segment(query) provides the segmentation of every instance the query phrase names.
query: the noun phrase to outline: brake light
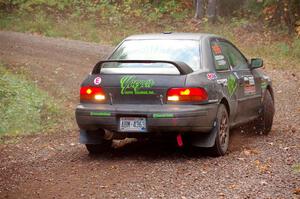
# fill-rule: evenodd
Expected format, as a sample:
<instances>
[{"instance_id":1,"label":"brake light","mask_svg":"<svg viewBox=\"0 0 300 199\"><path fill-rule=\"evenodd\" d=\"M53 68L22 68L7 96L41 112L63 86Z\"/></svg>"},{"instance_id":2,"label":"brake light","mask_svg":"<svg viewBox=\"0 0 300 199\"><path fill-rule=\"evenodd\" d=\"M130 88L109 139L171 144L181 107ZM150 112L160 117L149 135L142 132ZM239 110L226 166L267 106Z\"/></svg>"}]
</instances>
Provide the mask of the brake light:
<instances>
[{"instance_id":1,"label":"brake light","mask_svg":"<svg viewBox=\"0 0 300 199\"><path fill-rule=\"evenodd\" d=\"M85 87L81 87L80 92L80 100L87 101L101 101L105 100L105 94L102 88L100 87L95 87L87 86L83 86Z\"/></svg>"},{"instance_id":2,"label":"brake light","mask_svg":"<svg viewBox=\"0 0 300 199\"><path fill-rule=\"evenodd\" d=\"M167 100L170 101L203 101L208 100L208 95L205 89L203 88L172 88L168 90L167 95Z\"/></svg>"}]
</instances>

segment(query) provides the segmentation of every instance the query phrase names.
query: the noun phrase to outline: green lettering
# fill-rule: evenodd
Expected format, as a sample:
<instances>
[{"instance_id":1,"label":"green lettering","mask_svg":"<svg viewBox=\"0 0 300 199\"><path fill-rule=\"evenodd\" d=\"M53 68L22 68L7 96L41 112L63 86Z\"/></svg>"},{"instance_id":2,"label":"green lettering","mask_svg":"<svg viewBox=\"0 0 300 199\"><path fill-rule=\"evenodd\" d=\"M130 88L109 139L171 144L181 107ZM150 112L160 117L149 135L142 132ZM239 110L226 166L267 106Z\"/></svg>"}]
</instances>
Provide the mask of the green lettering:
<instances>
[{"instance_id":1,"label":"green lettering","mask_svg":"<svg viewBox=\"0 0 300 199\"><path fill-rule=\"evenodd\" d=\"M134 94L138 94L142 95L149 94L153 94L156 92L152 91L146 91L142 89L147 88L152 88L155 84L154 80L140 80L135 77L137 76L124 76L120 79L121 95Z\"/></svg>"},{"instance_id":2,"label":"green lettering","mask_svg":"<svg viewBox=\"0 0 300 199\"><path fill-rule=\"evenodd\" d=\"M111 113L109 112L90 112L90 115L93 116L111 116Z\"/></svg>"},{"instance_id":3,"label":"green lettering","mask_svg":"<svg viewBox=\"0 0 300 199\"><path fill-rule=\"evenodd\" d=\"M153 118L173 118L174 116L174 114L170 113L155 113L154 115L153 113Z\"/></svg>"}]
</instances>

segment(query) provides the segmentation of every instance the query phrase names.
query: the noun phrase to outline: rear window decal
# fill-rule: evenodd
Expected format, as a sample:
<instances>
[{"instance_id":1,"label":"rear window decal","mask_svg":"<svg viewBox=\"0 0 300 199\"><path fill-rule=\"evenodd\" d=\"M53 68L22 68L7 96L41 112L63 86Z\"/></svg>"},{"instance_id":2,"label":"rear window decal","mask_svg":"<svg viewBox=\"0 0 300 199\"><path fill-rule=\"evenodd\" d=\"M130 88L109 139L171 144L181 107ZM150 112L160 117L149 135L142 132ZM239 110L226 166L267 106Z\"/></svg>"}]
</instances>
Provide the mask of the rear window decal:
<instances>
[{"instance_id":1,"label":"rear window decal","mask_svg":"<svg viewBox=\"0 0 300 199\"><path fill-rule=\"evenodd\" d=\"M219 66L215 69L220 70L228 70L228 66L226 65L222 65L220 66Z\"/></svg>"},{"instance_id":2,"label":"rear window decal","mask_svg":"<svg viewBox=\"0 0 300 199\"><path fill-rule=\"evenodd\" d=\"M216 55L215 58L216 61L220 60L224 60L225 59L224 55Z\"/></svg>"},{"instance_id":3,"label":"rear window decal","mask_svg":"<svg viewBox=\"0 0 300 199\"><path fill-rule=\"evenodd\" d=\"M100 85L102 80L101 81L101 77L96 77L94 80L94 84L96 85Z\"/></svg>"},{"instance_id":4,"label":"rear window decal","mask_svg":"<svg viewBox=\"0 0 300 199\"><path fill-rule=\"evenodd\" d=\"M156 93L152 90L150 90L155 84L154 80L150 79L147 80L139 79L138 80L136 76L124 76L120 79L121 95L145 95L154 94Z\"/></svg>"},{"instance_id":5,"label":"rear window decal","mask_svg":"<svg viewBox=\"0 0 300 199\"><path fill-rule=\"evenodd\" d=\"M220 46L216 44L214 44L213 46L212 44L212 49L214 53L214 54L218 55L222 54L222 51Z\"/></svg>"},{"instance_id":6,"label":"rear window decal","mask_svg":"<svg viewBox=\"0 0 300 199\"><path fill-rule=\"evenodd\" d=\"M227 64L225 60L220 60L216 62L218 63L217 64L220 66L226 65Z\"/></svg>"},{"instance_id":7,"label":"rear window decal","mask_svg":"<svg viewBox=\"0 0 300 199\"><path fill-rule=\"evenodd\" d=\"M211 48L213 53L215 66L216 68L216 70L228 70L229 68L229 64L227 63L225 55L223 54L221 46L216 43L212 43Z\"/></svg>"}]
</instances>

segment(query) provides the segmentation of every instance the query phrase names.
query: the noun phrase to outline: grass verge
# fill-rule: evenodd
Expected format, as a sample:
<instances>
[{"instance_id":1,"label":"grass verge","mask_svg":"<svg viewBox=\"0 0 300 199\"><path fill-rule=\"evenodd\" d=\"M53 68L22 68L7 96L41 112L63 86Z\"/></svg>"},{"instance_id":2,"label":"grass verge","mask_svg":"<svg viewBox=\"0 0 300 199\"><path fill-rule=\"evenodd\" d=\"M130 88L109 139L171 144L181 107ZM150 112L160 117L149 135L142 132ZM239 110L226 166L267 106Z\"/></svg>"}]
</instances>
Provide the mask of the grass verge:
<instances>
[{"instance_id":1,"label":"grass verge","mask_svg":"<svg viewBox=\"0 0 300 199\"><path fill-rule=\"evenodd\" d=\"M28 32L53 37L61 37L104 44L116 45L127 36L134 34L169 31L178 32L207 32L215 34L222 35L232 41L244 52L247 57L262 57L265 61L267 68L287 68L300 70L300 38L291 37L282 30L273 30L258 23L254 23L246 20L233 18L231 21L221 21L220 23L213 25L206 22L192 21L190 15L186 15L178 19L171 16L167 16L163 17L158 20L149 20L147 16L134 17L129 14L125 18L118 16L123 13L117 13L112 17L100 18L94 17L88 17L82 18L76 15L68 15L64 16L51 14L41 11L29 13L23 12L16 12L12 13L0 12L0 29L5 30L10 30L20 32Z\"/></svg>"},{"instance_id":2,"label":"grass verge","mask_svg":"<svg viewBox=\"0 0 300 199\"><path fill-rule=\"evenodd\" d=\"M11 136L23 134L30 134L40 132L50 131L60 127L65 122L66 114L62 107L58 105L58 102L44 91L38 88L34 83L29 80L22 74L15 74L9 70L2 64L0 64L0 133L0 137L5 136Z\"/></svg>"},{"instance_id":3,"label":"grass verge","mask_svg":"<svg viewBox=\"0 0 300 199\"><path fill-rule=\"evenodd\" d=\"M294 173L299 173L300 175L300 163L295 163L297 164L292 165L292 169Z\"/></svg>"}]
</instances>

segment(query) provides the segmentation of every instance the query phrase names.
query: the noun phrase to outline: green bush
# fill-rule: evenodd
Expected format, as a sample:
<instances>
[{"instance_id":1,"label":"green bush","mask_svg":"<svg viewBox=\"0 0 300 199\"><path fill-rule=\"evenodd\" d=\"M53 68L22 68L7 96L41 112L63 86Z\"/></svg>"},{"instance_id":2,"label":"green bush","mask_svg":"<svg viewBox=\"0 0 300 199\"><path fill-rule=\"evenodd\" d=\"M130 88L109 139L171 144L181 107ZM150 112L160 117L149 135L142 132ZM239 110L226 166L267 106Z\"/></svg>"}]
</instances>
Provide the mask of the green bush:
<instances>
[{"instance_id":1,"label":"green bush","mask_svg":"<svg viewBox=\"0 0 300 199\"><path fill-rule=\"evenodd\" d=\"M296 58L300 59L300 38L296 38L293 43L291 47L292 49L292 55Z\"/></svg>"},{"instance_id":2,"label":"green bush","mask_svg":"<svg viewBox=\"0 0 300 199\"><path fill-rule=\"evenodd\" d=\"M285 57L289 57L297 59L300 59L300 39L298 38L296 38L290 45L286 43L281 42L276 44L276 48L278 52L276 53L278 54Z\"/></svg>"}]
</instances>

